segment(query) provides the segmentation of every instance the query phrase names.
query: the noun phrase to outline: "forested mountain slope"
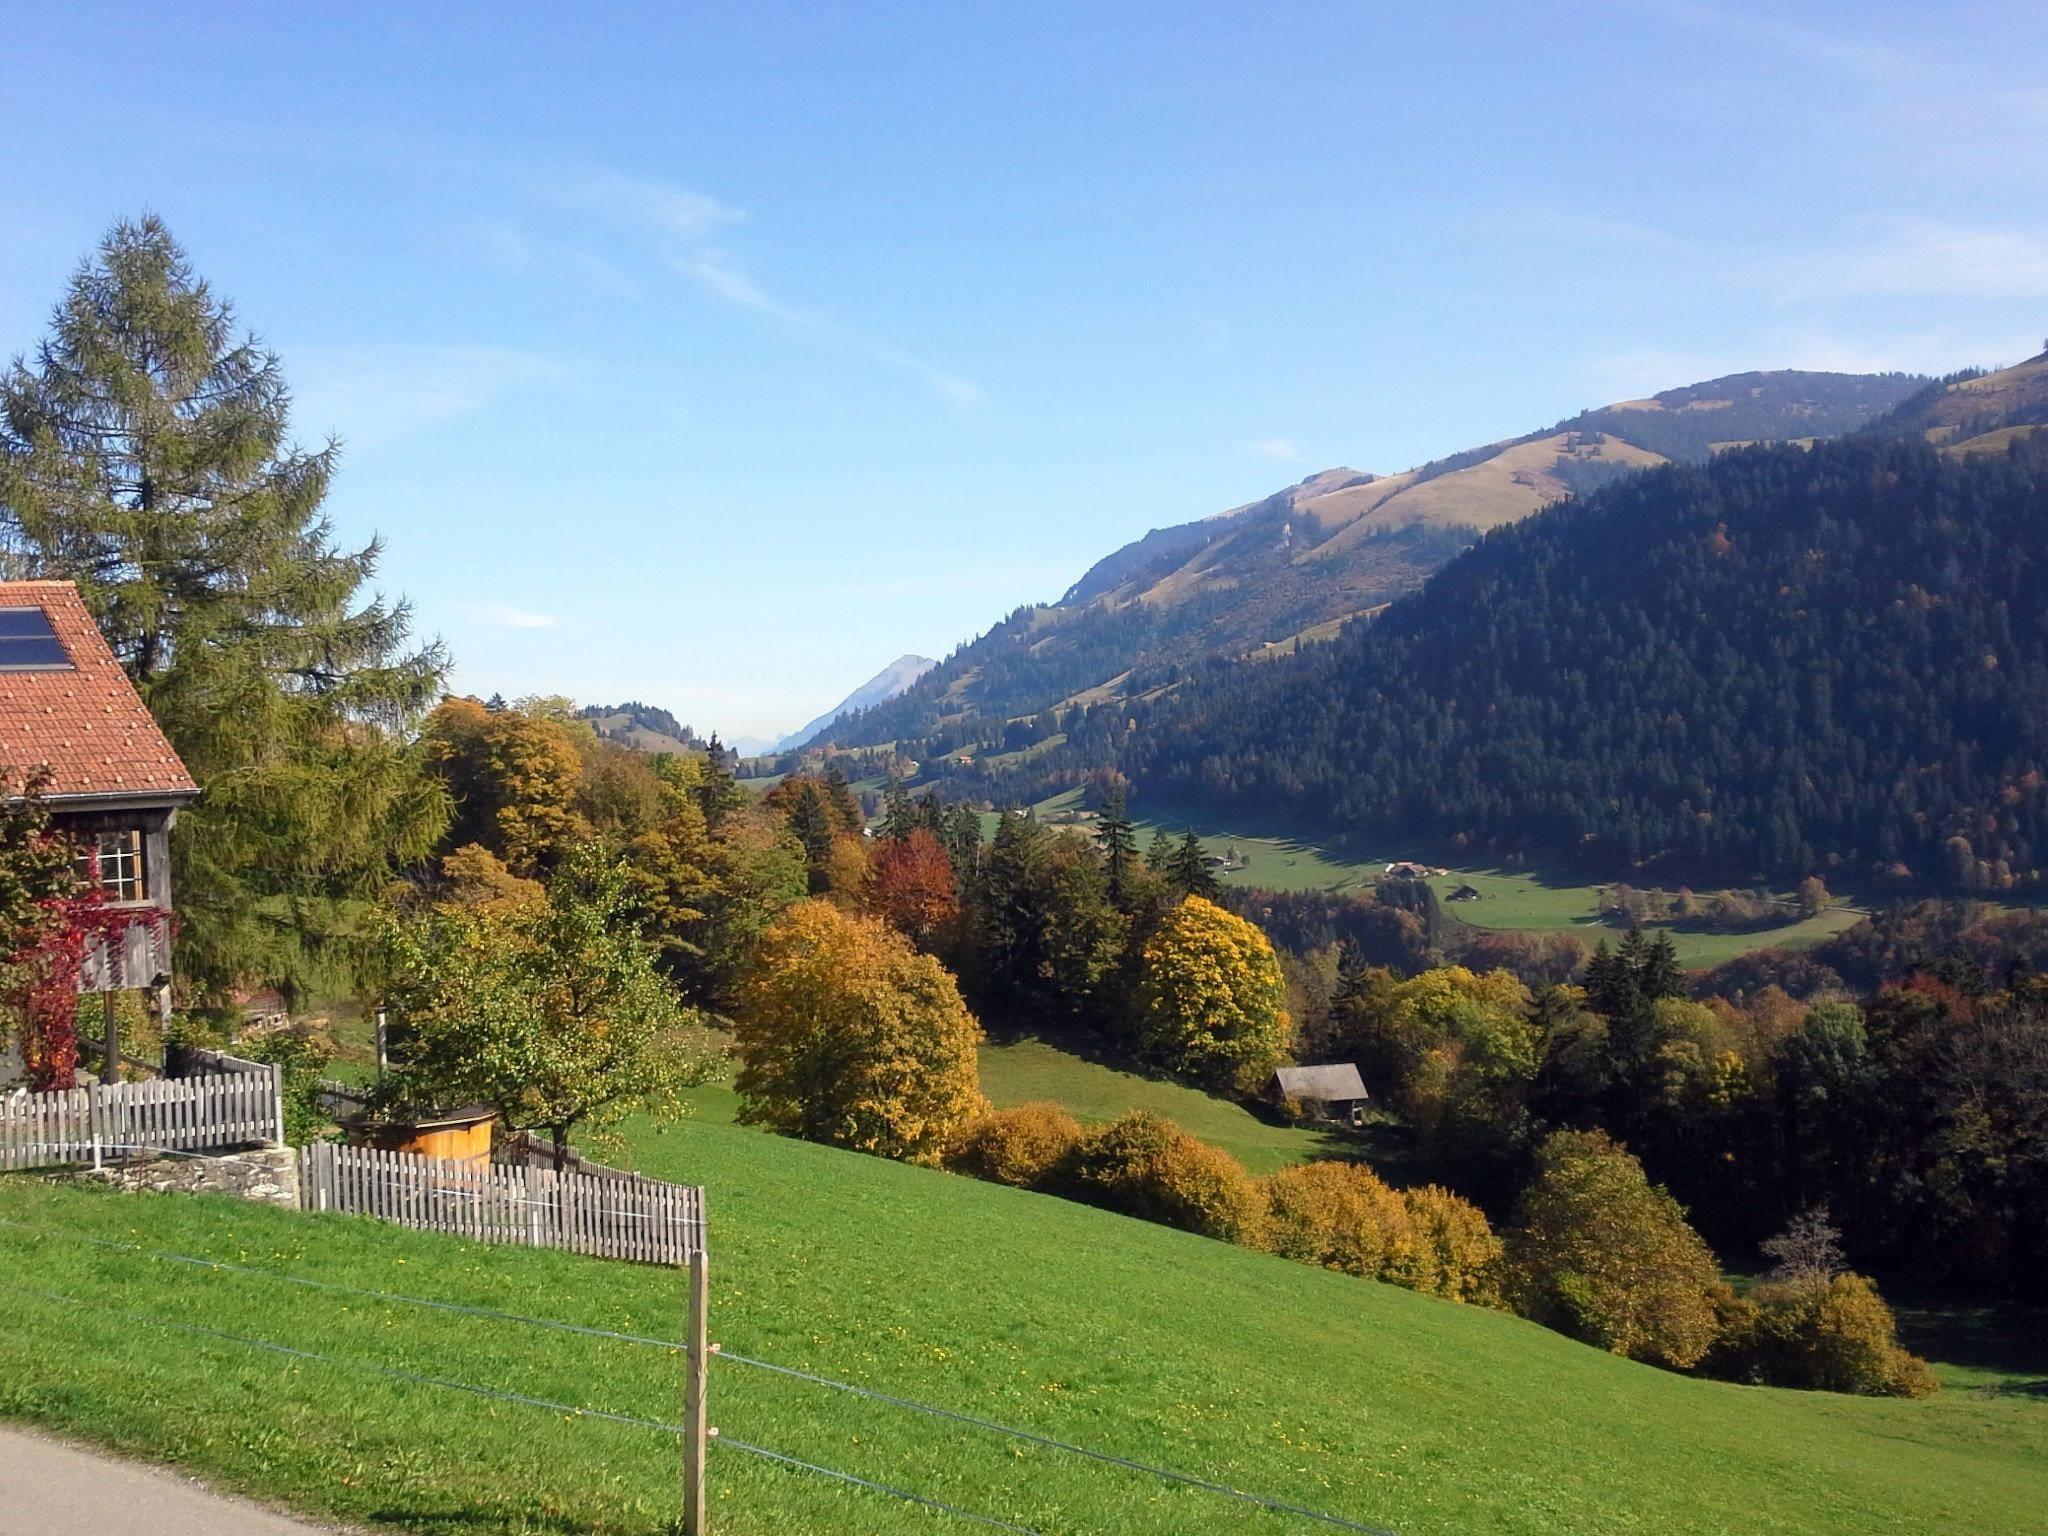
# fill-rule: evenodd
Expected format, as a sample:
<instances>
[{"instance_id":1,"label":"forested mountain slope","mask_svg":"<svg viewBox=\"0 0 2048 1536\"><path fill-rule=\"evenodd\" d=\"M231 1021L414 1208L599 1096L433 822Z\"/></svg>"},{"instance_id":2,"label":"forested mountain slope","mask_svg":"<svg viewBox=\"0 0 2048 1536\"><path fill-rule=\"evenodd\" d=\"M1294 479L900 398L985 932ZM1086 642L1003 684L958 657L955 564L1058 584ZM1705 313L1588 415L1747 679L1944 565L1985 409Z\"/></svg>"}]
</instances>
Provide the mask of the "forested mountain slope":
<instances>
[{"instance_id":1,"label":"forested mountain slope","mask_svg":"<svg viewBox=\"0 0 2048 1536\"><path fill-rule=\"evenodd\" d=\"M1480 851L1561 856L1613 871L1647 865L1676 877L1787 876L1834 869L1979 890L2038 884L2048 868L2043 822L2048 763L2048 442L1957 458L1905 438L1868 435L1813 447L1750 448L1654 471L1492 534L1378 619L1267 667L1229 669L1185 689L1143 721L1127 754L1146 791L1355 833L1392 834Z\"/></svg>"},{"instance_id":2,"label":"forested mountain slope","mask_svg":"<svg viewBox=\"0 0 2048 1536\"><path fill-rule=\"evenodd\" d=\"M1700 460L1728 442L1826 437L1857 429L1927 382L1909 375L1848 375L1786 371L1737 375L1595 410L1544 429L1387 476L1338 467L1221 515L1152 532L1095 564L1057 604L1021 609L935 668L896 700L828 726L822 736L845 746L897 741L918 758L1015 744L1010 723L1064 704L1145 699L1179 682L1191 666L1213 658L1273 653L1412 590L1485 531L1665 460ZM1049 722L1024 734L1040 740L1053 732Z\"/></svg>"}]
</instances>

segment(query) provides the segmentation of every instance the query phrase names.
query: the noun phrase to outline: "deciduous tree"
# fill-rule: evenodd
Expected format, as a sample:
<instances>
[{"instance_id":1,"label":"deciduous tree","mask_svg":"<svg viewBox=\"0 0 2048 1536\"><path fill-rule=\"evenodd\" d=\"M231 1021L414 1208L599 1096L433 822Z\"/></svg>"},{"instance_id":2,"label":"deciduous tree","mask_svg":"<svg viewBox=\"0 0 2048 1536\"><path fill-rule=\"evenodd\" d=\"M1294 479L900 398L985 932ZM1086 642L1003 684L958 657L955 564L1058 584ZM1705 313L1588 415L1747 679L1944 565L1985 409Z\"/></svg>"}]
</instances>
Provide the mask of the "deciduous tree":
<instances>
[{"instance_id":1,"label":"deciduous tree","mask_svg":"<svg viewBox=\"0 0 2048 1536\"><path fill-rule=\"evenodd\" d=\"M1144 947L1135 1008L1139 1047L1173 1071L1218 1086L1246 1088L1256 1085L1281 1062L1292 1040L1292 1024L1284 1007L1285 984L1271 944L1256 926L1202 898L1193 895L1168 914Z\"/></svg>"},{"instance_id":2,"label":"deciduous tree","mask_svg":"<svg viewBox=\"0 0 2048 1536\"><path fill-rule=\"evenodd\" d=\"M936 1163L958 1130L986 1108L979 1091L976 1049L982 1035L945 968L880 922L813 899L789 909L764 933L733 1024L743 1119L803 1138L915 1162Z\"/></svg>"},{"instance_id":3,"label":"deciduous tree","mask_svg":"<svg viewBox=\"0 0 2048 1536\"><path fill-rule=\"evenodd\" d=\"M569 853L541 899L503 908L438 908L392 920L385 935L386 999L398 1048L383 1097L387 1102L440 1109L471 1101L490 1105L509 1129L546 1132L561 1168L572 1133L608 1126L636 1109L669 1118L681 1112L681 1090L705 1079L717 1058L695 1016L681 1007L631 920L624 870L604 849L589 845Z\"/></svg>"}]
</instances>

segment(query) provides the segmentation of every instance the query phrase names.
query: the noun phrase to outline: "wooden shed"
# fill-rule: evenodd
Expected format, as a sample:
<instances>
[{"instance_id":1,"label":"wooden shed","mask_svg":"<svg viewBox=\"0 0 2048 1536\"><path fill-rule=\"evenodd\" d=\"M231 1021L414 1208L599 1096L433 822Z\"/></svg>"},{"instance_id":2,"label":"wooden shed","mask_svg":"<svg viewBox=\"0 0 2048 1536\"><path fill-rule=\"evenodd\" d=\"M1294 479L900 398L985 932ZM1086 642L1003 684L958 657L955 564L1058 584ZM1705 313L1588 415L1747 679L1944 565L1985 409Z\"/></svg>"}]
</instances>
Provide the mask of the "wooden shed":
<instances>
[{"instance_id":1,"label":"wooden shed","mask_svg":"<svg viewBox=\"0 0 2048 1536\"><path fill-rule=\"evenodd\" d=\"M1301 1104L1309 1113L1317 1118L1355 1125L1361 1123L1368 1097L1359 1069L1351 1063L1283 1067L1277 1070L1266 1084L1266 1095L1275 1105L1291 1100Z\"/></svg>"},{"instance_id":2,"label":"wooden shed","mask_svg":"<svg viewBox=\"0 0 2048 1536\"><path fill-rule=\"evenodd\" d=\"M418 1154L437 1159L482 1165L490 1162L492 1127L496 1112L491 1106L471 1105L451 1110L350 1117L339 1121L349 1144Z\"/></svg>"}]
</instances>

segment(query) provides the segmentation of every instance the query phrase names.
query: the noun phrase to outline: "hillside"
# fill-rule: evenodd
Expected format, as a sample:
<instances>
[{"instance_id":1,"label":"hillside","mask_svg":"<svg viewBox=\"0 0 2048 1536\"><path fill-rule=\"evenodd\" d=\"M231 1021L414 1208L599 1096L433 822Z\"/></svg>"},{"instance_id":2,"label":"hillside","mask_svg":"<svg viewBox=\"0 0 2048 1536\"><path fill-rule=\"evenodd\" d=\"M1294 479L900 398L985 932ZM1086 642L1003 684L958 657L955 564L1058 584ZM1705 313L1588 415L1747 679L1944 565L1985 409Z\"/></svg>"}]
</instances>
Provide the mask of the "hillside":
<instances>
[{"instance_id":1,"label":"hillside","mask_svg":"<svg viewBox=\"0 0 2048 1536\"><path fill-rule=\"evenodd\" d=\"M1387 476L1334 467L1254 502L1196 521L1153 531L1094 564L1056 604L1019 610L941 663L895 701L840 723L825 736L838 744L918 743L921 758L1002 743L1005 722L1064 704L1143 698L1178 682L1189 668L1206 660L1272 652L1413 590L1484 531L1523 519L1544 506L1668 460L1698 461L1730 442L1827 437L1856 429L1926 383L1913 376L1778 372L1740 374L1594 410L1546 428Z\"/></svg>"},{"instance_id":2,"label":"hillside","mask_svg":"<svg viewBox=\"0 0 2048 1536\"><path fill-rule=\"evenodd\" d=\"M1148 714L1128 756L1148 792L1284 817L1356 838L1395 833L1439 847L1570 859L1610 873L1649 867L1677 878L1793 877L1812 871L1984 891L2033 885L2048 873L2048 792L2039 773L2048 738L2048 452L1948 458L1919 442L1872 436L1801 449L1756 448L1652 472L1490 536L1384 615L1300 656L1212 678Z\"/></svg>"},{"instance_id":3,"label":"hillside","mask_svg":"<svg viewBox=\"0 0 2048 1536\"><path fill-rule=\"evenodd\" d=\"M1954 455L2003 452L2007 444L2048 424L2048 350L2022 364L1991 372L1971 371L1934 384L1908 398L1874 425L1872 430L1892 436L1918 436Z\"/></svg>"},{"instance_id":4,"label":"hillside","mask_svg":"<svg viewBox=\"0 0 2048 1536\"><path fill-rule=\"evenodd\" d=\"M1946 1369L1951 1390L1928 1402L1823 1397L1688 1380L1596 1352L1534 1326L1049 1199L733 1127L713 1093L695 1120L668 1134L633 1131L642 1167L707 1185L713 1249L713 1335L724 1347L1233 1483L1410 1536L1591 1536L1650 1531L1676 1536L1866 1536L1904 1531L1991 1536L2028 1528L2048 1490L2048 1408L2017 1374ZM184 1319L221 1332L610 1411L674 1420L677 1366L668 1353L303 1289L21 1231L77 1233L336 1282L672 1337L681 1309L674 1272L541 1252L480 1248L348 1217L306 1217L216 1199L105 1196L14 1175L1 1181L0 1258L13 1325L0 1332L0 1413L128 1450L329 1516L469 1536L517 1530L655 1536L675 1511L676 1449L665 1436L173 1333L95 1310ZM1200 1492L726 1364L713 1377L712 1418L726 1434L1059 1536L1225 1536L1303 1528ZM713 1498L721 1536L843 1536L956 1529L938 1515L715 1448Z\"/></svg>"},{"instance_id":5,"label":"hillside","mask_svg":"<svg viewBox=\"0 0 2048 1536\"><path fill-rule=\"evenodd\" d=\"M692 729L681 723L667 710L635 701L622 704L586 706L578 716L590 723L600 737L651 753L680 753L698 750L701 745Z\"/></svg>"},{"instance_id":6,"label":"hillside","mask_svg":"<svg viewBox=\"0 0 2048 1536\"><path fill-rule=\"evenodd\" d=\"M770 751L786 751L803 745L844 715L872 708L900 695L937 664L930 658L907 654L900 657L851 692L831 708L774 743Z\"/></svg>"}]
</instances>

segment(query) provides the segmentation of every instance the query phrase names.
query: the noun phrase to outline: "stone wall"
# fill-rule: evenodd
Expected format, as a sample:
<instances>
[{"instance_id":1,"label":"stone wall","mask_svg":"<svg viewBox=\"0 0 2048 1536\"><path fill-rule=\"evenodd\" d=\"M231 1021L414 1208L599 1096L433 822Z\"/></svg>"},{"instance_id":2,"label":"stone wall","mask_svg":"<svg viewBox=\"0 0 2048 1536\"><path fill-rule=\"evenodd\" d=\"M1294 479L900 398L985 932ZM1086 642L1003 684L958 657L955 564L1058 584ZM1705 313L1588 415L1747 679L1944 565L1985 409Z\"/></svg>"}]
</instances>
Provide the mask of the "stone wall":
<instances>
[{"instance_id":1,"label":"stone wall","mask_svg":"<svg viewBox=\"0 0 2048 1536\"><path fill-rule=\"evenodd\" d=\"M134 1191L222 1194L292 1209L299 1207L298 1157L294 1148L266 1147L215 1154L143 1154L96 1170L86 1169L70 1172L63 1177L99 1182Z\"/></svg>"}]
</instances>

